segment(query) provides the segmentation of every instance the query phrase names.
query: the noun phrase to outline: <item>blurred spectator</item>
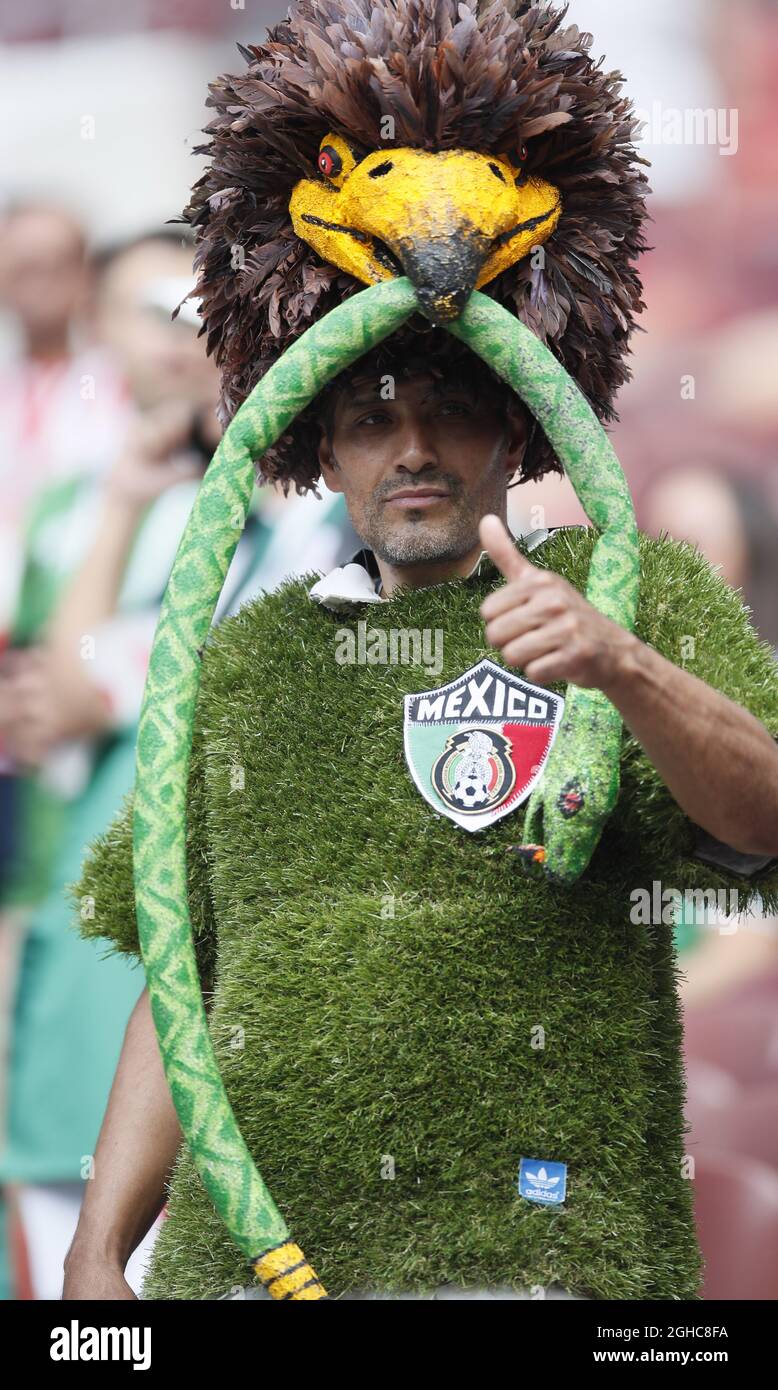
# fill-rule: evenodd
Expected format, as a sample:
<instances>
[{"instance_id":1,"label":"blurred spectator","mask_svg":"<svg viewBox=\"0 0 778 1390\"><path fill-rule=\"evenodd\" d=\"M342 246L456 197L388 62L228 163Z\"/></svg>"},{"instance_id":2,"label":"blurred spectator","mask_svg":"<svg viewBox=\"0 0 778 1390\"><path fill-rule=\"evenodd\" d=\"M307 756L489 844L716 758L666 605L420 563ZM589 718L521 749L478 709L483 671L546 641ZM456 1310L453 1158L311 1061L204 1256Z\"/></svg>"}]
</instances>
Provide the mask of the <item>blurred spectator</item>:
<instances>
[{"instance_id":1,"label":"blurred spectator","mask_svg":"<svg viewBox=\"0 0 778 1390\"><path fill-rule=\"evenodd\" d=\"M4 736L19 699L8 683L8 674L17 667L6 651L22 572L26 518L40 490L54 479L64 482L72 475L101 467L111 456L122 429L126 397L122 385L105 352L91 345L88 318L90 277L85 231L69 211L42 201L29 201L6 208L0 220L0 306L13 332L17 352L0 365L0 899L8 890L8 880L21 848L18 835L17 786ZM6 907L0 922L0 1103L4 1103L4 1059L7 1047L8 996L19 947L19 918ZM46 840L47 817L43 814L36 823L41 840Z\"/></svg>"},{"instance_id":2,"label":"blurred spectator","mask_svg":"<svg viewBox=\"0 0 778 1390\"><path fill-rule=\"evenodd\" d=\"M696 467L665 471L649 490L644 503L645 528L654 535L667 530L674 538L694 543L731 586L742 591L744 600L752 609L752 622L765 639L778 648L778 522L770 507L765 490L754 480ZM717 917L702 924L686 913L676 926L676 941L685 971L680 990L687 1008L734 992L778 967L778 921L772 916L757 913L741 922Z\"/></svg>"},{"instance_id":3,"label":"blurred spectator","mask_svg":"<svg viewBox=\"0 0 778 1390\"><path fill-rule=\"evenodd\" d=\"M700 467L688 467L664 472L651 487L645 500L643 514L645 530L655 535L666 529L674 538L695 544L732 587L743 591L744 600L752 609L752 621L762 637L778 649L778 516L773 512L767 492L756 480Z\"/></svg>"},{"instance_id":4,"label":"blurred spectator","mask_svg":"<svg viewBox=\"0 0 778 1390\"><path fill-rule=\"evenodd\" d=\"M209 458L218 441L216 371L197 335L199 321L190 304L173 323L170 313L192 287L191 252L174 233L146 237L103 258L95 313L101 332L124 371L133 402L133 421L118 455L97 480L91 475L43 490L27 535L27 559L14 631L16 665L8 684L17 704L7 719L7 743L21 766L41 771L24 784L37 792L24 823L26 847L41 844L40 786L62 813L39 861L35 887L45 894L29 920L16 989L9 1084L7 1135L0 1176L11 1185L23 1230L34 1297L58 1297L64 1255L70 1240L127 1020L142 987L142 974L117 956L105 960L73 930L62 886L76 878L86 845L110 820L133 782L136 727L151 641L174 552ZM283 498L267 487L259 492L226 579L217 617L298 569L331 568L355 547L341 496ZM135 1288L153 1231L131 1261L128 1278Z\"/></svg>"},{"instance_id":5,"label":"blurred spectator","mask_svg":"<svg viewBox=\"0 0 778 1390\"><path fill-rule=\"evenodd\" d=\"M84 229L67 210L41 202L27 202L8 208L0 222L0 305L11 318L18 340L18 355L0 367L0 685L0 893L16 852L14 801L16 789L5 739L12 698L6 678L15 665L3 656L9 641L9 626L17 606L27 518L40 491L54 480L64 486L72 477L99 470L113 454L126 419L126 392L106 352L89 342L88 306L91 278Z\"/></svg>"},{"instance_id":6,"label":"blurred spectator","mask_svg":"<svg viewBox=\"0 0 778 1390\"><path fill-rule=\"evenodd\" d=\"M124 388L105 351L89 341L88 309L91 274L84 230L67 210L32 201L7 209L0 223L0 306L11 318L18 337L18 356L0 368L0 552L4 557L0 578L0 646L7 638L8 623L15 606L21 559L21 538L27 511L38 492L46 483L104 466L112 456L123 426Z\"/></svg>"}]
</instances>

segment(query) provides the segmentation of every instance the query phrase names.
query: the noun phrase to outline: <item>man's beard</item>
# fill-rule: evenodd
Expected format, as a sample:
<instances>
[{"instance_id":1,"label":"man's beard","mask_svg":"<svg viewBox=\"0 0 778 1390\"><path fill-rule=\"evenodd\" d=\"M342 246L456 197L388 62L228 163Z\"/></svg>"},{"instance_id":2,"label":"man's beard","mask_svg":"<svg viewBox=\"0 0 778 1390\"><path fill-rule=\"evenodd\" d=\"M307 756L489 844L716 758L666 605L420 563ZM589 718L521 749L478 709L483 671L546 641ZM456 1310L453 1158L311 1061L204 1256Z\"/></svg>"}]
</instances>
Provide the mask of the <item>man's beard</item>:
<instances>
[{"instance_id":1,"label":"man's beard","mask_svg":"<svg viewBox=\"0 0 778 1390\"><path fill-rule=\"evenodd\" d=\"M393 522L384 499L393 495L399 490L396 482L374 493L356 530L362 543L370 548L379 559L398 567L449 560L457 560L467 555L478 541L478 519L474 514L460 479L453 475L442 474L433 478L426 478L418 484L419 490L435 486L445 486L450 494L446 502L448 512L447 517L431 521L424 508L414 520L408 514L401 522L398 514Z\"/></svg>"}]
</instances>

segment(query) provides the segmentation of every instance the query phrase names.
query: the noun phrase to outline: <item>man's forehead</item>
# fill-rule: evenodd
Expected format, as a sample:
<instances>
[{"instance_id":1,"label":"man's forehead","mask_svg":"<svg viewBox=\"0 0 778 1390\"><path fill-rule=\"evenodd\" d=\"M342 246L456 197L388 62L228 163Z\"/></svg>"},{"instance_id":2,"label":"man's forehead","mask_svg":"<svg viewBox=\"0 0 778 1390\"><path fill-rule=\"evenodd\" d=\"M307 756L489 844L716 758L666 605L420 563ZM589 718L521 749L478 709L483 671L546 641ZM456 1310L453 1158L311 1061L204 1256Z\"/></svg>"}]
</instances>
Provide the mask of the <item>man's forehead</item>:
<instances>
[{"instance_id":1,"label":"man's forehead","mask_svg":"<svg viewBox=\"0 0 778 1390\"><path fill-rule=\"evenodd\" d=\"M339 400L345 408L354 403L356 397L375 397L382 399L391 399L398 396L425 395L437 395L457 389L472 394L473 386L467 382L462 374L437 374L421 369L396 375L389 371L373 371L357 374L351 377L347 386L339 395Z\"/></svg>"}]
</instances>

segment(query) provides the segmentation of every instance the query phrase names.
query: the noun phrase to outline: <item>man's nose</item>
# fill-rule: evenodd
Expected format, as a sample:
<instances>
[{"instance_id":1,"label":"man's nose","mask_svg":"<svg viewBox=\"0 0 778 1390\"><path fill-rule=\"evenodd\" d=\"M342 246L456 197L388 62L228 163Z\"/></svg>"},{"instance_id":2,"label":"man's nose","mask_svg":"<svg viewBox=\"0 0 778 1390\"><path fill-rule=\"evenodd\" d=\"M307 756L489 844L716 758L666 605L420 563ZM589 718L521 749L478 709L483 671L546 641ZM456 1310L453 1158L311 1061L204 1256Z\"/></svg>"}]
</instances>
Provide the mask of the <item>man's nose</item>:
<instances>
[{"instance_id":1,"label":"man's nose","mask_svg":"<svg viewBox=\"0 0 778 1390\"><path fill-rule=\"evenodd\" d=\"M397 457L396 466L417 473L428 467L437 467L439 463L436 447L430 433L422 426L415 424L403 431L400 449Z\"/></svg>"}]
</instances>

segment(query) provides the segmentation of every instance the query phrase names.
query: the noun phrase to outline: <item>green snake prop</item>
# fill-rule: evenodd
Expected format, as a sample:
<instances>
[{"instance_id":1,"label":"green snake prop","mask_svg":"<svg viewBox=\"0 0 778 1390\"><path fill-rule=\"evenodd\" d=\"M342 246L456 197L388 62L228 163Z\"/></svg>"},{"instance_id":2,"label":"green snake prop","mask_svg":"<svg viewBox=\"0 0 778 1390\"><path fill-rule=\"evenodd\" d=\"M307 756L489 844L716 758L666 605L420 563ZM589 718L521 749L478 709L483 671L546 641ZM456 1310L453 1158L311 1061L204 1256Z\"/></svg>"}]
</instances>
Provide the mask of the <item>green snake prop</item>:
<instances>
[{"instance_id":1,"label":"green snake prop","mask_svg":"<svg viewBox=\"0 0 778 1390\"><path fill-rule=\"evenodd\" d=\"M405 277L382 282L354 295L309 329L267 372L232 420L203 480L170 574L151 654L138 735L133 833L134 877L138 929L153 1016L167 1081L184 1135L204 1185L234 1241L274 1298L304 1301L328 1296L289 1232L248 1151L229 1104L212 1045L201 992L187 903L186 817L189 763L201 656L228 568L245 523L254 483L254 464L327 382L401 325L419 307L413 286ZM637 533L628 487L604 431L565 369L526 327L492 300L475 291L452 330L526 401L551 440L590 520L601 532L592 555L586 596L598 609L627 628L633 627L638 589ZM544 774L529 803L525 830L544 844L532 847L531 857L551 877L569 884L585 869L618 793L621 719L601 692L569 687L565 713Z\"/></svg>"}]
</instances>

